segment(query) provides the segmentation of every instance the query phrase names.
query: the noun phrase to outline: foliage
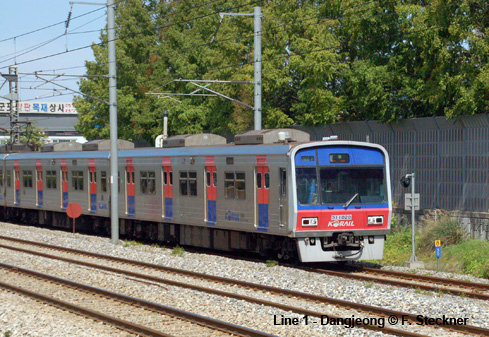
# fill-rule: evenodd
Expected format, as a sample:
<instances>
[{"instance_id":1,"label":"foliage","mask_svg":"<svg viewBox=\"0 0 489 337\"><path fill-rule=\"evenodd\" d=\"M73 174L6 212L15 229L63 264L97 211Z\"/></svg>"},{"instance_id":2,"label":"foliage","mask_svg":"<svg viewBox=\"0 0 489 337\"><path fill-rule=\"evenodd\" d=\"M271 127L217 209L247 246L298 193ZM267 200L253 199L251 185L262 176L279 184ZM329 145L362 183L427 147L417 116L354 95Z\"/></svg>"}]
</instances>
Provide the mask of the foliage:
<instances>
[{"instance_id":1,"label":"foliage","mask_svg":"<svg viewBox=\"0 0 489 337\"><path fill-rule=\"evenodd\" d=\"M435 219L434 212L429 213L422 218L420 222L419 238L417 240L417 246L422 250L428 253L435 251L435 240L441 240L442 246L446 247L460 243L464 240L464 233L457 220L451 218L447 212L437 211L436 222Z\"/></svg>"},{"instance_id":2,"label":"foliage","mask_svg":"<svg viewBox=\"0 0 489 337\"><path fill-rule=\"evenodd\" d=\"M456 272L489 279L489 242L480 240L466 240L464 233L457 221L450 218L448 213L443 211L437 210L437 221L435 221L434 212L427 214L420 219L416 237L417 248L416 253L417 258L425 262L427 267L436 269L439 263L441 271L447 271ZM392 234L387 236L384 252L383 264L389 265L403 265L404 262L408 261L411 254L411 226L401 226L396 217L393 217L391 225L392 230ZM440 239L443 247L441 259L438 260L435 256L434 241Z\"/></svg>"},{"instance_id":3,"label":"foliage","mask_svg":"<svg viewBox=\"0 0 489 337\"><path fill-rule=\"evenodd\" d=\"M143 244L134 240L124 240L122 246L124 247L139 246Z\"/></svg>"},{"instance_id":4,"label":"foliage","mask_svg":"<svg viewBox=\"0 0 489 337\"><path fill-rule=\"evenodd\" d=\"M461 266L464 273L478 277L489 279L489 242L478 240L471 240L462 243L458 246L454 247L446 253L461 258Z\"/></svg>"},{"instance_id":5,"label":"foliage","mask_svg":"<svg viewBox=\"0 0 489 337\"><path fill-rule=\"evenodd\" d=\"M38 127L33 123L26 125L24 132L20 135L20 142L27 144L32 147L32 150L39 151L41 146L47 143L47 137L42 129Z\"/></svg>"},{"instance_id":6,"label":"foliage","mask_svg":"<svg viewBox=\"0 0 489 337\"><path fill-rule=\"evenodd\" d=\"M269 267L274 267L278 265L279 264L278 261L274 260L267 260L266 262L266 266Z\"/></svg>"},{"instance_id":7,"label":"foliage","mask_svg":"<svg viewBox=\"0 0 489 337\"><path fill-rule=\"evenodd\" d=\"M405 261L408 261L412 251L411 242L412 240L410 227L405 226L400 228L392 234L387 236L384 248L383 264L394 265L403 265Z\"/></svg>"},{"instance_id":8,"label":"foliage","mask_svg":"<svg viewBox=\"0 0 489 337\"><path fill-rule=\"evenodd\" d=\"M376 119L385 122L397 121L404 118L431 116L444 116L455 118L463 114L487 113L489 104L489 3L475 0L445 1L441 0L413 1L389 0L324 0L318 1L272 0L260 3L225 0L220 2L192 1L121 0L117 2L116 15L119 137L130 140L144 139L150 141L161 132L164 107L169 111L170 134L193 133L207 131L223 134L243 132L253 126L253 110L220 97L178 96L178 101L145 93L152 92L188 93L200 89L189 82L174 82L179 79L253 81L253 18L245 16L225 16L220 24L219 12L251 13L256 5L263 7L262 42L263 126L267 128L286 127L292 124L321 125L343 121ZM79 96L74 102L79 112L78 130L88 139L109 137L108 106L87 96ZM234 84L214 83L209 88L252 106L254 97L253 84ZM87 74L107 74L107 35L102 31L100 45L93 44L95 62L86 62ZM80 90L85 94L108 100L108 81L104 78L89 78L80 80Z\"/></svg>"},{"instance_id":9,"label":"foliage","mask_svg":"<svg viewBox=\"0 0 489 337\"><path fill-rule=\"evenodd\" d=\"M184 255L185 251L185 249L184 248L177 245L178 246L174 247L171 253L171 255L178 256L178 257L182 257Z\"/></svg>"}]
</instances>

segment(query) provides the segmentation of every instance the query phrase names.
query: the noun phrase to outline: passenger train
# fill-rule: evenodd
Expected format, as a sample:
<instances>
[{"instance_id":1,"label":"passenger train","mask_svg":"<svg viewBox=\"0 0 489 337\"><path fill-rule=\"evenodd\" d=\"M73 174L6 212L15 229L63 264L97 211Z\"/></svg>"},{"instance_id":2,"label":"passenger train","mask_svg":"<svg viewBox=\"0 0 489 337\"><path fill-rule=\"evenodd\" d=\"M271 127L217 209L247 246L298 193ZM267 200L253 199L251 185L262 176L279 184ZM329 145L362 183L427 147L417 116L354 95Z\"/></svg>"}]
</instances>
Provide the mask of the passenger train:
<instances>
[{"instance_id":1,"label":"passenger train","mask_svg":"<svg viewBox=\"0 0 489 337\"><path fill-rule=\"evenodd\" d=\"M210 134L176 136L165 139L163 148L136 148L128 142L119 141L118 169L120 233L122 237L147 239L226 251L249 251L281 258L297 257L303 262L366 260L382 259L385 236L390 233L391 198L388 154L382 146L370 143L334 140L310 141L307 133L291 129L250 131L236 136L234 144L226 144L225 138ZM93 141L85 144L63 143L46 145L41 152L0 153L0 217L6 220L16 220L48 226L71 228L71 222L65 213L69 203L79 203L84 213L76 222L77 229L90 229L105 234L110 233L110 173L108 141Z\"/></svg>"}]
</instances>

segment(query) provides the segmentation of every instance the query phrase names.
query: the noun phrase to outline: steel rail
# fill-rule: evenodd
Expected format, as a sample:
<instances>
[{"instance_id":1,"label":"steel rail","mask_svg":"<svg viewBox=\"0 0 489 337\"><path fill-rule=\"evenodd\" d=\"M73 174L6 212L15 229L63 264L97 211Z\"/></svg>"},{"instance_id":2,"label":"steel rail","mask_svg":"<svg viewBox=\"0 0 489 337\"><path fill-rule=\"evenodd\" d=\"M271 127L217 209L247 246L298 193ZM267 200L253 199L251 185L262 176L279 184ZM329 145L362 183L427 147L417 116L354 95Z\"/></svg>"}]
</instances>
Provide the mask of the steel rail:
<instances>
[{"instance_id":1,"label":"steel rail","mask_svg":"<svg viewBox=\"0 0 489 337\"><path fill-rule=\"evenodd\" d=\"M418 315L396 311L388 309L321 296L306 293L297 291L289 290L221 277L168 267L116 257L62 247L32 242L27 240L17 239L13 239L13 241L71 253L81 254L102 259L106 259L147 268L199 278L213 281L236 285L244 287L291 297L306 299L321 303L333 305L339 307L352 309L385 317L394 316L400 319L405 319L411 322L418 322ZM15 247L6 246L0 244L0 248L10 249L49 258L99 269L120 274L171 285L243 300L250 302L279 308L288 311L292 311L300 314L321 317L324 313L316 312L309 310L263 300L251 297L176 281L115 268L71 259ZM455 331L466 333L489 336L489 330L474 326L434 324L433 326L449 329ZM388 332L396 335L406 336L402 330L393 329ZM365 328L387 332L387 328L379 329L375 326L363 326ZM6 238L0 236L0 240Z\"/></svg>"},{"instance_id":2,"label":"steel rail","mask_svg":"<svg viewBox=\"0 0 489 337\"><path fill-rule=\"evenodd\" d=\"M366 272L375 274L379 274L389 276L401 277L407 279L417 279L424 280L429 282L443 284L449 286L455 285L461 287L483 290L484 291L489 291L489 284L481 283L477 283L468 281L449 279L445 279L433 276L412 274L396 271L386 270L382 270L374 268L362 267L354 267L352 271L359 272Z\"/></svg>"},{"instance_id":3,"label":"steel rail","mask_svg":"<svg viewBox=\"0 0 489 337\"><path fill-rule=\"evenodd\" d=\"M0 287L12 292L18 293L36 299L54 306L63 309L96 319L110 324L124 330L128 330L137 334L141 334L146 336L165 337L173 337L173 336L123 320L90 309L75 305L65 301L48 296L9 284L0 281Z\"/></svg>"},{"instance_id":4,"label":"steel rail","mask_svg":"<svg viewBox=\"0 0 489 337\"><path fill-rule=\"evenodd\" d=\"M145 308L171 316L209 328L238 336L261 337L273 337L273 335L200 315L137 298L99 288L47 274L0 262L0 268L6 269L48 281L100 295ZM109 322L129 329L139 333L152 336L172 336L156 330L148 328L142 326L81 307L74 305L70 303L37 293L0 282L0 286L16 291L20 289L27 295L41 299L44 301L62 306Z\"/></svg>"},{"instance_id":5,"label":"steel rail","mask_svg":"<svg viewBox=\"0 0 489 337\"><path fill-rule=\"evenodd\" d=\"M441 292L457 296L462 296L485 300L489 300L489 293L481 293L481 291L489 291L489 286L465 281L453 280L454 282L435 277L431 277L423 275L409 274L399 272L389 273L389 270L386 274L382 271L378 272L373 268L368 268L374 271L367 270L361 266L359 269L352 268L350 272L335 271L321 268L299 267L300 269L327 275L350 279L384 284L407 288L411 288L436 292ZM472 288L473 291L457 289L453 289L453 287ZM359 274L356 272L366 272L375 275L365 275ZM378 277L379 275L385 277L391 277L388 279L383 279ZM394 277L399 277L403 279L391 279ZM426 282L431 284L424 284L418 282ZM436 286L443 285L444 287Z\"/></svg>"}]
</instances>

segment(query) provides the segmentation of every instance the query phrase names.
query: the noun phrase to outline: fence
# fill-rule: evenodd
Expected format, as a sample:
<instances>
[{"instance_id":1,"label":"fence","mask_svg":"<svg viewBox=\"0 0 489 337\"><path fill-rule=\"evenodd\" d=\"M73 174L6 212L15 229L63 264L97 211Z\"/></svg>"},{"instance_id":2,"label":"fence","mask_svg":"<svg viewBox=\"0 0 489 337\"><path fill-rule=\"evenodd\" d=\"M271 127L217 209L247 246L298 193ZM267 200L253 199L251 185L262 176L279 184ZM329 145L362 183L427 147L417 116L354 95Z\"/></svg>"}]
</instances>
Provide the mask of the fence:
<instances>
[{"instance_id":1,"label":"fence","mask_svg":"<svg viewBox=\"0 0 489 337\"><path fill-rule=\"evenodd\" d=\"M406 174L414 172L416 176L416 192L421 194L421 209L441 209L466 212L489 212L489 116L485 114L461 117L458 121L447 120L443 117L424 118L404 120L397 123L384 124L373 121L359 122L348 122L319 127L296 127L311 134L311 140L318 140L325 136L337 135L341 140L368 141L383 145L388 151L391 161L391 173L394 208L400 209L404 207L404 193L410 192L400 186L399 180ZM487 237L487 229L480 234Z\"/></svg>"}]
</instances>

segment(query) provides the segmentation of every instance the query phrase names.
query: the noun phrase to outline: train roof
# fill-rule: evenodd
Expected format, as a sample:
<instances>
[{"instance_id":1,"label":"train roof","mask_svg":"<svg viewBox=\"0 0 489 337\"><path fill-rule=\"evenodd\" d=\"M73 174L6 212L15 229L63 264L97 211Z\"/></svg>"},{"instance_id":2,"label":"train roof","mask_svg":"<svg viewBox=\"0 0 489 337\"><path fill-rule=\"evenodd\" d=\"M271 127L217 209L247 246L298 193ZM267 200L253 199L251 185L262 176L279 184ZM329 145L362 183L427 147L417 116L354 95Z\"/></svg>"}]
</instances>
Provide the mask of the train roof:
<instances>
[{"instance_id":1,"label":"train roof","mask_svg":"<svg viewBox=\"0 0 489 337\"><path fill-rule=\"evenodd\" d=\"M138 148L127 150L118 150L118 157L132 157L173 156L186 156L209 155L251 155L268 154L272 155L279 154L286 154L291 148L291 144L278 144L276 145L244 145L236 146L232 145L212 146L199 146L172 148ZM8 155L7 160L24 159L36 159L40 157L54 159L97 158L109 158L110 151L73 151L71 152L45 152L17 153Z\"/></svg>"},{"instance_id":2,"label":"train roof","mask_svg":"<svg viewBox=\"0 0 489 337\"><path fill-rule=\"evenodd\" d=\"M381 148L379 144L347 141L314 141L312 142L289 143L254 145L234 145L230 144L210 146L198 146L167 148L138 148L118 151L118 156L123 158L130 157L151 157L155 156L159 157L168 156L208 156L213 155L217 156L224 155L285 155L293 149L298 148L321 146L327 145L364 146L377 148ZM61 152L40 152L18 153L5 155L0 158L4 159L7 155L7 160L24 159L37 159L41 157L49 159L72 159L95 158L108 159L110 156L110 152L105 150L99 151L83 151Z\"/></svg>"}]
</instances>

